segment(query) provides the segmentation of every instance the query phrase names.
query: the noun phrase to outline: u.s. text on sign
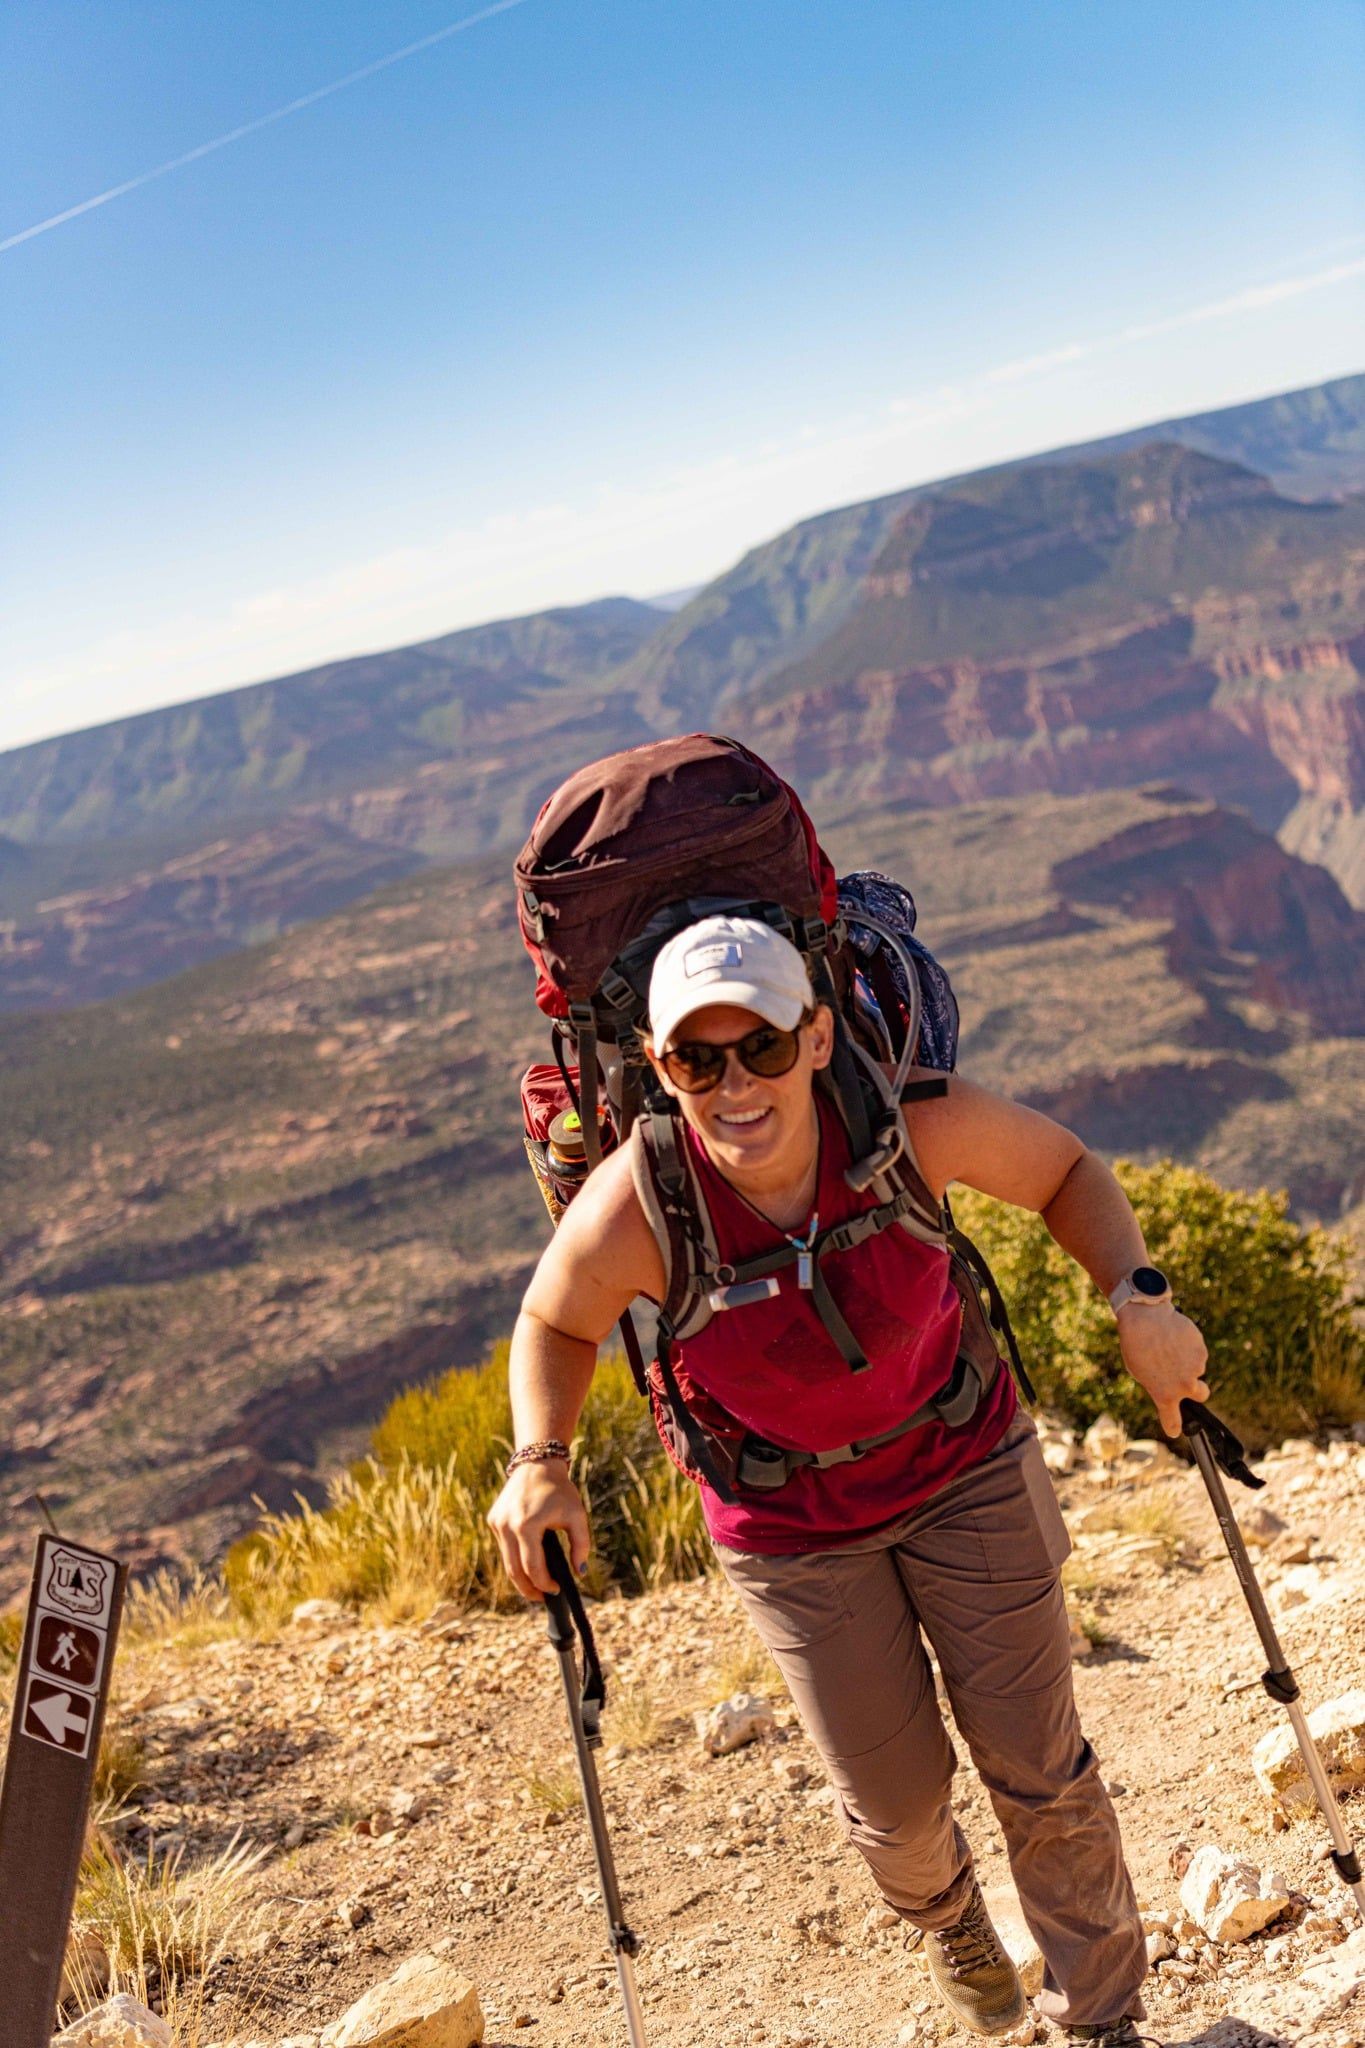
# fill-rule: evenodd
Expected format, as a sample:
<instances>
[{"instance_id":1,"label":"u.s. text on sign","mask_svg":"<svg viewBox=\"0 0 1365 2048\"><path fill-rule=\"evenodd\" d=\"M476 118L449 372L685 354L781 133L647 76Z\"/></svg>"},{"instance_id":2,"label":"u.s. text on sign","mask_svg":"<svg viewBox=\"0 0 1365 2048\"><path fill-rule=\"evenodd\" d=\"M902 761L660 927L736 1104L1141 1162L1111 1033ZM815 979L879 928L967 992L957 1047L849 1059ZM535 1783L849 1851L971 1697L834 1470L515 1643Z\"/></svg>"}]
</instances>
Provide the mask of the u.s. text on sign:
<instances>
[{"instance_id":1,"label":"u.s. text on sign","mask_svg":"<svg viewBox=\"0 0 1365 2048\"><path fill-rule=\"evenodd\" d=\"M48 1549L37 1599L43 1607L102 1629L107 1626L114 1585L114 1566L109 1560L60 1541Z\"/></svg>"}]
</instances>

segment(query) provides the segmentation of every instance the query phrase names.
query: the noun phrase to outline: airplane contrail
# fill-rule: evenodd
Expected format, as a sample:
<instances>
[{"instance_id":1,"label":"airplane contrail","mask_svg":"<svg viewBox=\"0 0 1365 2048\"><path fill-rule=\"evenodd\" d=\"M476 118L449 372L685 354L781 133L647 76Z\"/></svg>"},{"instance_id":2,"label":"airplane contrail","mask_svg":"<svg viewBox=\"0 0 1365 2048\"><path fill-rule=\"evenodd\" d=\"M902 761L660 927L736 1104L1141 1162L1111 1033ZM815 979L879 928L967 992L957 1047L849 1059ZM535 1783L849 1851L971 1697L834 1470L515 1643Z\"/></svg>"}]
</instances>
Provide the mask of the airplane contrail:
<instances>
[{"instance_id":1,"label":"airplane contrail","mask_svg":"<svg viewBox=\"0 0 1365 2048\"><path fill-rule=\"evenodd\" d=\"M161 164L1 240L0 254L222 149L506 11L525 4L525 0L496 0L490 5L235 128Z\"/></svg>"}]
</instances>

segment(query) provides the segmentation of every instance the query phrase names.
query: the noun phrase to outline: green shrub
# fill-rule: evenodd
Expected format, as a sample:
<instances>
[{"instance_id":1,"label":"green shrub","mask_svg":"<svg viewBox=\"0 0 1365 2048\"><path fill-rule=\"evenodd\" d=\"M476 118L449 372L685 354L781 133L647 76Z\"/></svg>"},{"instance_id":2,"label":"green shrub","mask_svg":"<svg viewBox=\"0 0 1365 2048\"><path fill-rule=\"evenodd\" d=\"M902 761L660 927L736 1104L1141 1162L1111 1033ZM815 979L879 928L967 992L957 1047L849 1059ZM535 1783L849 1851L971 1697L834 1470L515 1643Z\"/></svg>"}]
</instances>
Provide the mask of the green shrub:
<instances>
[{"instance_id":1,"label":"green shrub","mask_svg":"<svg viewBox=\"0 0 1365 2048\"><path fill-rule=\"evenodd\" d=\"M1178 1305L1197 1323L1209 1347L1208 1381L1217 1410L1257 1449L1281 1436L1365 1417L1365 1346L1349 1281L1347 1246L1325 1230L1302 1227L1289 1217L1285 1195L1227 1189L1203 1172L1166 1160L1144 1167L1120 1160L1114 1169L1142 1224L1151 1259L1170 1275ZM1043 1403L1062 1409L1083 1425L1107 1410L1142 1435L1154 1433L1157 1419L1149 1398L1123 1370L1113 1313L1084 1272L1057 1247L1040 1218L965 1190L953 1198L956 1218L986 1254L1004 1293L1028 1371Z\"/></svg>"},{"instance_id":2,"label":"green shrub","mask_svg":"<svg viewBox=\"0 0 1365 2048\"><path fill-rule=\"evenodd\" d=\"M224 1577L235 1609L253 1626L269 1626L303 1598L331 1597L394 1620L426 1612L441 1598L495 1607L517 1604L485 1517L502 1485L512 1434L505 1342L476 1370L457 1370L397 1396L372 1433L373 1455L331 1485L326 1506L264 1516L260 1526L228 1553ZM573 1475L588 1506L594 1552L585 1584L597 1593L614 1583L631 1592L704 1571L709 1558L697 1490L668 1462L623 1358L609 1355L598 1364L573 1446Z\"/></svg>"}]
</instances>

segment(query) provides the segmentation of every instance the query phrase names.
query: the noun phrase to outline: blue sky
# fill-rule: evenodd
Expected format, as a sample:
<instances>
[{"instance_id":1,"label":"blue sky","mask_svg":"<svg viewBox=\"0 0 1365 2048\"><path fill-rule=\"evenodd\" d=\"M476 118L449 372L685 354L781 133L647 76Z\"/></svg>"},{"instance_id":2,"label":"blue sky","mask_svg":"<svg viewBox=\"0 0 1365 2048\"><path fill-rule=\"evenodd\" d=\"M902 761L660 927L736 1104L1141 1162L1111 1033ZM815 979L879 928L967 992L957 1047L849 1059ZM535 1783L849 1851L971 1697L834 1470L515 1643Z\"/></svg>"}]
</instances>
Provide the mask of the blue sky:
<instances>
[{"instance_id":1,"label":"blue sky","mask_svg":"<svg viewBox=\"0 0 1365 2048\"><path fill-rule=\"evenodd\" d=\"M1 564L0 746L484 618L625 590L644 595L716 574L747 546L811 511L1027 450L1365 368L1365 6L1337 0L945 0L727 0L517 0L501 12L97 208L0 249L0 446L7 514ZM0 16L0 243L463 18L431 1L8 0Z\"/></svg>"}]
</instances>

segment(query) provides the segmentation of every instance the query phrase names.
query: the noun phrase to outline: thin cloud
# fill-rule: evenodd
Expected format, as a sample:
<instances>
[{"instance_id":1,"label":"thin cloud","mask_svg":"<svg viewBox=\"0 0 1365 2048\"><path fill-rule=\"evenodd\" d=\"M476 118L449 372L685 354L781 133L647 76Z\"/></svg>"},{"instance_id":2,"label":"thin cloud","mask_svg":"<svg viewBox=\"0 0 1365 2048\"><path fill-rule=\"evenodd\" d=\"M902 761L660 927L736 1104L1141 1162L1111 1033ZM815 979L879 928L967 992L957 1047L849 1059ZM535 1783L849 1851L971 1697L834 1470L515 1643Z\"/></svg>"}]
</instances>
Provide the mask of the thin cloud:
<instances>
[{"instance_id":1,"label":"thin cloud","mask_svg":"<svg viewBox=\"0 0 1365 2048\"><path fill-rule=\"evenodd\" d=\"M1211 320L1259 310L1325 287L1352 280L1365 275L1365 254L1318 271L1248 288L1236 294L1157 321L1129 326L1112 339L1123 342L1146 339Z\"/></svg>"},{"instance_id":2,"label":"thin cloud","mask_svg":"<svg viewBox=\"0 0 1365 2048\"><path fill-rule=\"evenodd\" d=\"M498 15L525 4L525 0L494 0L494 4L436 31L146 171L1 240L1 254L221 150L427 50Z\"/></svg>"},{"instance_id":3,"label":"thin cloud","mask_svg":"<svg viewBox=\"0 0 1365 2048\"><path fill-rule=\"evenodd\" d=\"M1088 346L1078 343L1072 343L1036 355L1003 364L984 374L984 382L991 384L1013 383L1084 358L1091 351Z\"/></svg>"}]
</instances>

